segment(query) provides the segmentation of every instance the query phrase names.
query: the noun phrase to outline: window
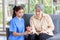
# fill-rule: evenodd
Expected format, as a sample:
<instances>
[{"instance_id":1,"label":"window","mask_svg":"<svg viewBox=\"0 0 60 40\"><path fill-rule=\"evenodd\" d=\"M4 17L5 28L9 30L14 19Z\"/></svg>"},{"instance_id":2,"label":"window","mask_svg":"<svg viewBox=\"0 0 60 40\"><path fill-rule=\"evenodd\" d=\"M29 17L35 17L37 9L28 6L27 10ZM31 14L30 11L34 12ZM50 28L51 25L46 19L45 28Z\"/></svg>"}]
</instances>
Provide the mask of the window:
<instances>
[{"instance_id":1,"label":"window","mask_svg":"<svg viewBox=\"0 0 60 40\"><path fill-rule=\"evenodd\" d=\"M21 5L20 4L24 5L24 11L26 15L28 12L28 0L17 0L17 5Z\"/></svg>"},{"instance_id":2,"label":"window","mask_svg":"<svg viewBox=\"0 0 60 40\"><path fill-rule=\"evenodd\" d=\"M58 10L60 11L60 6L58 6Z\"/></svg>"},{"instance_id":3,"label":"window","mask_svg":"<svg viewBox=\"0 0 60 40\"><path fill-rule=\"evenodd\" d=\"M10 26L6 24L11 20L12 16L12 7L13 9L14 5L18 5L23 4L24 6L24 10L25 14L32 13L30 14L34 14L35 5L37 4L41 4L44 5L44 13L49 14L59 14L60 12L60 0L4 0L4 2L1 0L0 1L0 31L2 31L6 29L6 27L8 27ZM3 6L3 4L4 4L4 5Z\"/></svg>"},{"instance_id":4,"label":"window","mask_svg":"<svg viewBox=\"0 0 60 40\"><path fill-rule=\"evenodd\" d=\"M41 4L41 0L30 0L30 13L34 13L35 5L37 4Z\"/></svg>"},{"instance_id":5,"label":"window","mask_svg":"<svg viewBox=\"0 0 60 40\"><path fill-rule=\"evenodd\" d=\"M6 0L6 2L5 7L6 5L5 9L6 7L5 12L6 12L5 15L5 23L4 30L6 30L6 27L9 27L8 22L9 24L9 22L12 18L12 10L15 5L15 0Z\"/></svg>"},{"instance_id":6,"label":"window","mask_svg":"<svg viewBox=\"0 0 60 40\"><path fill-rule=\"evenodd\" d=\"M60 12L60 0L58 0L58 7L57 7Z\"/></svg>"},{"instance_id":7,"label":"window","mask_svg":"<svg viewBox=\"0 0 60 40\"><path fill-rule=\"evenodd\" d=\"M52 0L43 0L43 4L46 6L52 6Z\"/></svg>"},{"instance_id":8,"label":"window","mask_svg":"<svg viewBox=\"0 0 60 40\"><path fill-rule=\"evenodd\" d=\"M26 2L24 5L24 10L25 14L28 14L28 4Z\"/></svg>"},{"instance_id":9,"label":"window","mask_svg":"<svg viewBox=\"0 0 60 40\"><path fill-rule=\"evenodd\" d=\"M60 5L60 0L58 0L58 5Z\"/></svg>"},{"instance_id":10,"label":"window","mask_svg":"<svg viewBox=\"0 0 60 40\"><path fill-rule=\"evenodd\" d=\"M54 10L55 14L60 14L60 0L55 0L52 2L56 2L55 3L54 7L55 5L55 12Z\"/></svg>"},{"instance_id":11,"label":"window","mask_svg":"<svg viewBox=\"0 0 60 40\"><path fill-rule=\"evenodd\" d=\"M53 11L52 7L53 9L52 4L52 0L43 0L44 9L44 13L49 14L53 14L53 12L51 11Z\"/></svg>"},{"instance_id":12,"label":"window","mask_svg":"<svg viewBox=\"0 0 60 40\"><path fill-rule=\"evenodd\" d=\"M48 14L52 14L52 6L44 6L44 13Z\"/></svg>"},{"instance_id":13,"label":"window","mask_svg":"<svg viewBox=\"0 0 60 40\"><path fill-rule=\"evenodd\" d=\"M0 0L0 31L3 31L3 17L2 6L2 0Z\"/></svg>"},{"instance_id":14,"label":"window","mask_svg":"<svg viewBox=\"0 0 60 40\"><path fill-rule=\"evenodd\" d=\"M59 9L60 11L60 0L45 0L43 1L44 7L44 12L48 14L56 14L60 13ZM49 10L48 11L48 9L49 9Z\"/></svg>"}]
</instances>

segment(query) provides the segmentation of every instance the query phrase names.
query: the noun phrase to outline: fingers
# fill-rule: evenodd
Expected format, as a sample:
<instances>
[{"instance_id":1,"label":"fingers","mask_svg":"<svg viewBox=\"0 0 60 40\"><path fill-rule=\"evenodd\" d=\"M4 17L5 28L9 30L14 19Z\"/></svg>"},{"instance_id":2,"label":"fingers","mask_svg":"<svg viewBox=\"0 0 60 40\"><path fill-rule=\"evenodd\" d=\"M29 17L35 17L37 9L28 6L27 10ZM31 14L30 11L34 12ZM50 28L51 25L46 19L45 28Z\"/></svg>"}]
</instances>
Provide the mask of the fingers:
<instances>
[{"instance_id":1,"label":"fingers","mask_svg":"<svg viewBox=\"0 0 60 40\"><path fill-rule=\"evenodd\" d=\"M32 27L26 27L27 30L32 30Z\"/></svg>"},{"instance_id":2,"label":"fingers","mask_svg":"<svg viewBox=\"0 0 60 40\"><path fill-rule=\"evenodd\" d=\"M28 32L28 34L33 34L33 32Z\"/></svg>"}]
</instances>

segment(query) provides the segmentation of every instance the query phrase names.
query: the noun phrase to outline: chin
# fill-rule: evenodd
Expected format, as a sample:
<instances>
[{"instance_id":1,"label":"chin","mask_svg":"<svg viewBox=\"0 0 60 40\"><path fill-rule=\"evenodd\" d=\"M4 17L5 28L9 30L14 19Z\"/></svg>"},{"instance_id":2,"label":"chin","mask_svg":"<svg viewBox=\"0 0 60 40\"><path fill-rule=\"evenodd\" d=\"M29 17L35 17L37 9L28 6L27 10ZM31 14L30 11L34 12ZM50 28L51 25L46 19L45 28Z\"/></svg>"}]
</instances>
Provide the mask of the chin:
<instances>
[{"instance_id":1,"label":"chin","mask_svg":"<svg viewBox=\"0 0 60 40\"><path fill-rule=\"evenodd\" d=\"M20 15L19 17L21 17Z\"/></svg>"},{"instance_id":2,"label":"chin","mask_svg":"<svg viewBox=\"0 0 60 40\"><path fill-rule=\"evenodd\" d=\"M39 16L39 14L35 15L38 16Z\"/></svg>"}]
</instances>

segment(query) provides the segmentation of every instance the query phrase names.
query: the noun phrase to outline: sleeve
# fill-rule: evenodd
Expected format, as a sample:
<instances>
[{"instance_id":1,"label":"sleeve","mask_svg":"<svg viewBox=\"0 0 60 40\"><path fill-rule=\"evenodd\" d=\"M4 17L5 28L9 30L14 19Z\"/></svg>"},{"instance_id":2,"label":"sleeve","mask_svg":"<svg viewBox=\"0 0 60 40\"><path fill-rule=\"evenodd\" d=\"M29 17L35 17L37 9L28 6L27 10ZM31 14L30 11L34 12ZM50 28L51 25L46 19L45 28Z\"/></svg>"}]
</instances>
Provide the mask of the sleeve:
<instances>
[{"instance_id":1,"label":"sleeve","mask_svg":"<svg viewBox=\"0 0 60 40\"><path fill-rule=\"evenodd\" d=\"M12 32L16 32L17 30L16 26L13 20L9 22L11 23L10 24L9 31Z\"/></svg>"},{"instance_id":2,"label":"sleeve","mask_svg":"<svg viewBox=\"0 0 60 40\"><path fill-rule=\"evenodd\" d=\"M34 26L33 19L31 16L30 21L30 25L32 28L33 33L37 33Z\"/></svg>"},{"instance_id":3,"label":"sleeve","mask_svg":"<svg viewBox=\"0 0 60 40\"><path fill-rule=\"evenodd\" d=\"M47 17L48 29L49 30L53 31L54 29L54 25L52 20L50 16L48 15Z\"/></svg>"}]
</instances>

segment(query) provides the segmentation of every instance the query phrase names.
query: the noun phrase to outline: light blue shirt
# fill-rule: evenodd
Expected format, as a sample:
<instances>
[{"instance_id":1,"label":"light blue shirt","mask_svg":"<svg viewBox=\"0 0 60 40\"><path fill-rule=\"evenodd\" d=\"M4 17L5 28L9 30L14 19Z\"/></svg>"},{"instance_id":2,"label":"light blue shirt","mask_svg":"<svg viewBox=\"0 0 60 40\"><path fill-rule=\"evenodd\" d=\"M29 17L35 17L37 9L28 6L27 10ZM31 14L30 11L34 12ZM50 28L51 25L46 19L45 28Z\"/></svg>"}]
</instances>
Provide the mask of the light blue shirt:
<instances>
[{"instance_id":1,"label":"light blue shirt","mask_svg":"<svg viewBox=\"0 0 60 40\"><path fill-rule=\"evenodd\" d=\"M23 18L19 18L15 17L10 21L10 26L9 31L11 32L23 33L24 33L25 29L24 23L24 19ZM12 35L14 34L10 33L9 40L24 40L24 35L20 36L14 36Z\"/></svg>"}]
</instances>

